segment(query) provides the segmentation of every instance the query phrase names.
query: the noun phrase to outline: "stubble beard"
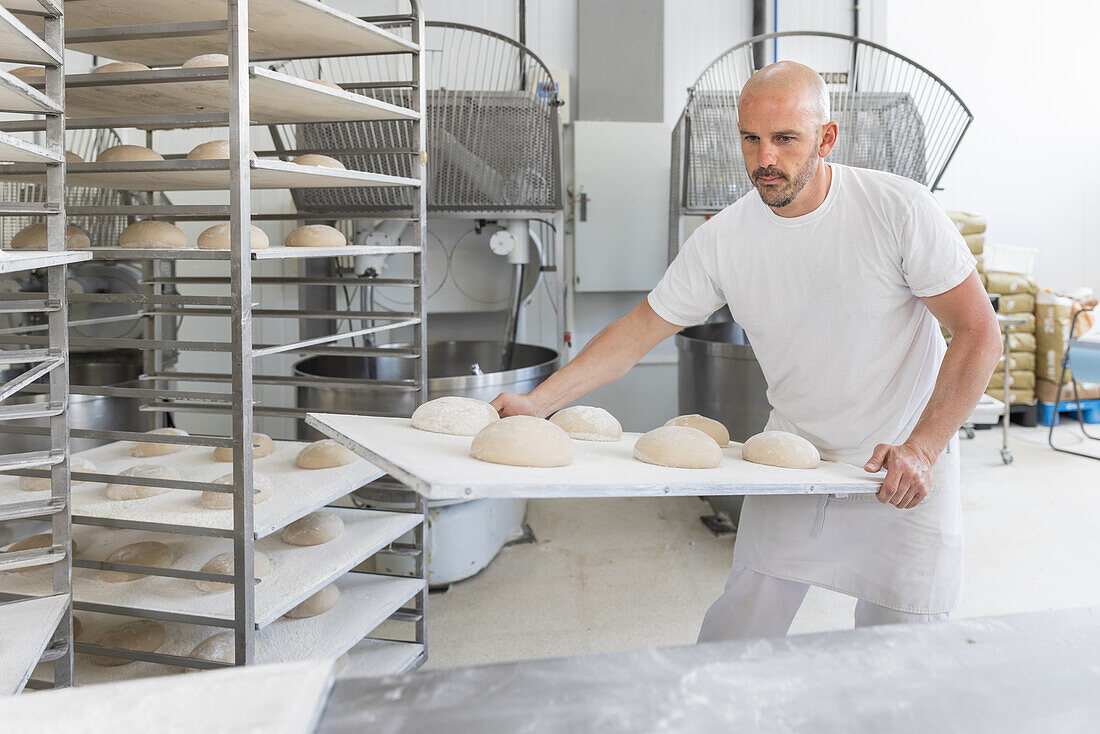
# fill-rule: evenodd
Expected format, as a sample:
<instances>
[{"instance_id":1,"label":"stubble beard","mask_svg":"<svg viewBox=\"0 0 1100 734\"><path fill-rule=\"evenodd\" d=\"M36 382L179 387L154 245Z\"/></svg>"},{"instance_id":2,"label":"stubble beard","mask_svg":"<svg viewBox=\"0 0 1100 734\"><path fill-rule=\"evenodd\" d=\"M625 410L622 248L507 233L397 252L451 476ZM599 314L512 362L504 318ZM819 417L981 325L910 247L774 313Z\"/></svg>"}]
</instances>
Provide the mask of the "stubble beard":
<instances>
[{"instance_id":1,"label":"stubble beard","mask_svg":"<svg viewBox=\"0 0 1100 734\"><path fill-rule=\"evenodd\" d=\"M788 180L787 184L779 188L770 188L756 184L755 178L761 176L768 177L767 174L772 172L758 169L754 178L753 182L765 204L774 209L780 209L791 204L812 178L816 170L818 157L815 150L797 172L793 180Z\"/></svg>"}]
</instances>

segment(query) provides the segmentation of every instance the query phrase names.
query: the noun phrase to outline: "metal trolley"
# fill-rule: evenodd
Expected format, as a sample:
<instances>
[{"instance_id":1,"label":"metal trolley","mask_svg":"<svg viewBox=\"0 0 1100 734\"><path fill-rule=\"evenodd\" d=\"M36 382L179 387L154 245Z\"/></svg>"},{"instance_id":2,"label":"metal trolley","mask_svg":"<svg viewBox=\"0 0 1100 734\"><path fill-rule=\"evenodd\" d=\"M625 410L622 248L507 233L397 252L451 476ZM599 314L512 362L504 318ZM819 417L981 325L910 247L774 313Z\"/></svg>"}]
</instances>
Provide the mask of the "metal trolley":
<instances>
[{"instance_id":1,"label":"metal trolley","mask_svg":"<svg viewBox=\"0 0 1100 734\"><path fill-rule=\"evenodd\" d=\"M1078 422L1085 439L1100 440L1100 436L1091 434L1087 429L1079 389L1079 381L1090 382L1100 382L1100 341L1088 341L1072 336L1076 333L1077 321L1083 312L1094 310L1090 308L1080 310L1074 313L1069 330L1066 351L1062 361L1062 367L1057 388L1056 397L1048 433L1048 443L1054 450L1100 460L1100 455L1069 449L1056 445L1054 439L1054 430L1057 425L1062 404L1069 401L1061 400L1062 387L1066 382L1066 372L1071 370L1071 379L1074 389L1074 400L1072 404L1076 410Z\"/></svg>"},{"instance_id":2,"label":"metal trolley","mask_svg":"<svg viewBox=\"0 0 1100 734\"><path fill-rule=\"evenodd\" d=\"M232 492L232 527L182 521L176 516L90 512L73 518L78 524L190 537L232 543L232 575L77 559L77 568L143 573L150 577L233 583L232 612L225 614L202 613L148 602L83 598L79 578L75 591L77 611L163 620L176 649L144 652L79 642L77 652L143 662L140 672L125 673L136 666L102 668L118 677L152 674L147 664L211 669L227 663L190 657L177 638L198 640L218 628L233 631L235 665L352 652L351 669L358 674L397 672L419 666L427 655L422 502L383 528L384 512L357 516L374 540L354 551L332 545L330 553L347 553L331 576L300 583L290 595L260 603L254 571L254 544L264 536L380 475L369 466L348 486L334 485L324 497L312 493L262 528L254 506L253 432L256 421L297 421L305 412L277 400L286 390L309 379L291 375L279 358L292 354L368 354L355 338L403 329L410 345L400 354L417 365L414 378L372 384L372 388L424 393L426 379L422 284L424 279L424 138L421 56L424 23L418 0L409 0L408 12L383 18L356 18L311 0L84 0L69 11L68 47L97 55L139 61L152 70L74 75L67 79L67 105L74 127L144 129L151 148L156 129L228 127L229 160L192 160L170 155L163 161L72 164L69 169L70 184L132 192L116 203L69 207L71 216L149 218L173 221L230 222L231 250L171 249L124 249L100 240L92 250L97 260L138 262L142 270L142 292L134 294L82 294L73 302L137 304L143 324L142 338L73 337L73 345L104 350L134 349L143 352L143 371L137 386L70 385L72 393L139 399L147 428L170 426L175 416L197 412L221 428L206 435L151 435L104 426L74 428L73 436L232 450L232 485L192 480L126 477L108 473L76 474L74 479L201 492ZM405 222L408 232L400 245L251 250L251 223L261 221L335 222L349 216L340 211L253 213L252 189L357 189L379 187L408 191L402 206L383 217ZM266 285L334 289L356 285L347 278L318 278L257 269L272 259L286 271L311 259L397 254L411 258L411 276L385 283L412 291L412 308L401 314L266 307L261 303ZM399 154L406 165L401 176L353 166L343 170L302 165L268 157L300 155L308 150L263 150L253 125L390 119L407 120L409 137ZM414 579L351 573L372 591L348 600L350 613L329 623L322 614L305 644L278 632L280 614L382 548L416 557ZM387 104L359 93L276 72L252 62L365 54L400 56L405 75L378 85L402 90L404 104ZM228 191L228 202L173 204L155 198L160 191ZM299 338L259 344L253 334L273 322L298 324ZM411 623L411 633L400 640L364 638L386 619ZM177 68L193 55L228 52L228 67ZM304 325L316 320L347 321L348 330L303 338ZM33 170L17 166L0 174L9 182L40 183ZM0 336L0 344L35 344L38 336ZM366 319L372 324L353 329L351 321ZM394 543L411 530L413 543ZM229 339L214 338L228 325Z\"/></svg>"},{"instance_id":3,"label":"metal trolley","mask_svg":"<svg viewBox=\"0 0 1100 734\"><path fill-rule=\"evenodd\" d=\"M49 536L0 553L0 577L45 566L51 577L41 596L0 594L0 625L8 638L0 648L0 695L21 692L38 661L52 661L53 685L59 687L71 685L73 669L72 630L72 574L69 477L70 469L68 395L67 265L90 257L86 252L65 252L65 151L63 7L52 0L26 3L38 19L41 36L4 8L0 6L0 60L45 66L40 91L11 74L0 72L0 110L39 117L44 144L0 131L0 161L31 167L45 180L43 201L27 201L7 196L0 199L0 218L34 217L47 223L46 251L6 251L0 254L0 274L36 271L44 274L45 293L6 293L0 300L0 312L38 321L45 334L36 348L0 350L0 362L11 376L0 388L0 430L6 433L27 434L27 420L45 421L36 450L0 455L0 469L24 478L49 480L46 490L23 485L17 490L0 493L0 522L6 530L12 521L49 518ZM23 399L32 384L43 383L44 400L29 402Z\"/></svg>"}]
</instances>

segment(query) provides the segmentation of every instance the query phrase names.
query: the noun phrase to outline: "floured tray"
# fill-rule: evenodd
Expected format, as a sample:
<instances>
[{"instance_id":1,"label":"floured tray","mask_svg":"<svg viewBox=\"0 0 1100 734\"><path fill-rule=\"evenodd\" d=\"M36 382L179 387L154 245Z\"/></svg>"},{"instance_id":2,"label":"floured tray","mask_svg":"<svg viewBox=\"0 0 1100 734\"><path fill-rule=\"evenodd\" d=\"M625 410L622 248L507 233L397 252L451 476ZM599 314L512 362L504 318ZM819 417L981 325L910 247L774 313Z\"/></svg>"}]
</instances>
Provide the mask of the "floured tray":
<instances>
[{"instance_id":1,"label":"floured tray","mask_svg":"<svg viewBox=\"0 0 1100 734\"><path fill-rule=\"evenodd\" d=\"M364 461L330 469L306 470L296 467L295 458L306 442L275 441L275 453L254 460L254 472L267 475L273 485L270 498L254 507L254 526L257 538L262 538L310 512L348 494L383 475L383 471ZM169 530L183 526L193 526L230 532L233 526L232 509L214 510L203 507L200 501L201 492L174 488L163 494L138 500L117 501L106 499L104 483L83 483L72 489L72 513L78 523L84 517L132 522L148 529ZM131 466L159 464L175 468L184 480L210 482L232 471L232 463L213 461L213 448L196 446L165 456L142 458L130 457L129 450L132 442L116 442L74 454L95 464L101 474L117 474ZM49 492L24 492L18 489L18 477L0 476L0 503L48 498Z\"/></svg>"},{"instance_id":2,"label":"floured tray","mask_svg":"<svg viewBox=\"0 0 1100 734\"><path fill-rule=\"evenodd\" d=\"M884 475L869 474L860 468L837 462L824 462L816 469L789 469L749 463L741 459L741 445L734 443L723 451L722 464L715 469L683 469L651 465L633 458L633 445L642 434L627 433L617 442L573 441L576 454L573 463L565 467L541 468L505 466L479 461L469 455L471 438L433 433L414 429L409 419L310 413L306 422L361 455L428 499L508 497L514 498L782 494L836 494L877 493Z\"/></svg>"}]
</instances>

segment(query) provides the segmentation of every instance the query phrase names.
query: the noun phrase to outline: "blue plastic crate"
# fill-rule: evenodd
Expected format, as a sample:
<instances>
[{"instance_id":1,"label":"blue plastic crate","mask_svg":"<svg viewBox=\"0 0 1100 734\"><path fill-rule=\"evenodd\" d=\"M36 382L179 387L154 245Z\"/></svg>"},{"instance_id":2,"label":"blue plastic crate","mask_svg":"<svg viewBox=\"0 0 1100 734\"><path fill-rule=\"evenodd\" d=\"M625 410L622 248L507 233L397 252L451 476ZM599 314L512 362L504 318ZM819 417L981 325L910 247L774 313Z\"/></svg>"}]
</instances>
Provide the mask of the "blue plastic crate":
<instances>
[{"instance_id":1,"label":"blue plastic crate","mask_svg":"<svg viewBox=\"0 0 1100 734\"><path fill-rule=\"evenodd\" d=\"M1100 423L1100 399L1080 400L1081 409L1085 423L1092 424ZM1057 422L1054 403L1038 402L1038 421L1045 426L1050 426L1052 421ZM1062 401L1058 406L1058 413L1067 415L1075 421L1077 417L1077 401Z\"/></svg>"}]
</instances>

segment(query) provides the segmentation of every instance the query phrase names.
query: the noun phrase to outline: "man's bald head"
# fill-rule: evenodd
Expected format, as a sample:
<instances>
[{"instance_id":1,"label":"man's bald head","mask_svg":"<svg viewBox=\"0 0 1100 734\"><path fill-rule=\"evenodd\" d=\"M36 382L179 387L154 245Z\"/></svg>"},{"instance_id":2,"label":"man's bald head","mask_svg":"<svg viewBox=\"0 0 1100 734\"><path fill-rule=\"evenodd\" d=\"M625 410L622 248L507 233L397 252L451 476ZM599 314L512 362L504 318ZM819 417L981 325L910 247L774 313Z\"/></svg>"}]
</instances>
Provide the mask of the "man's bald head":
<instances>
[{"instance_id":1,"label":"man's bald head","mask_svg":"<svg viewBox=\"0 0 1100 734\"><path fill-rule=\"evenodd\" d=\"M808 66L792 61L781 61L762 68L753 74L741 90L739 106L769 97L779 98L802 107L812 118L816 124L823 125L830 121L830 105L827 87L819 74Z\"/></svg>"}]
</instances>

